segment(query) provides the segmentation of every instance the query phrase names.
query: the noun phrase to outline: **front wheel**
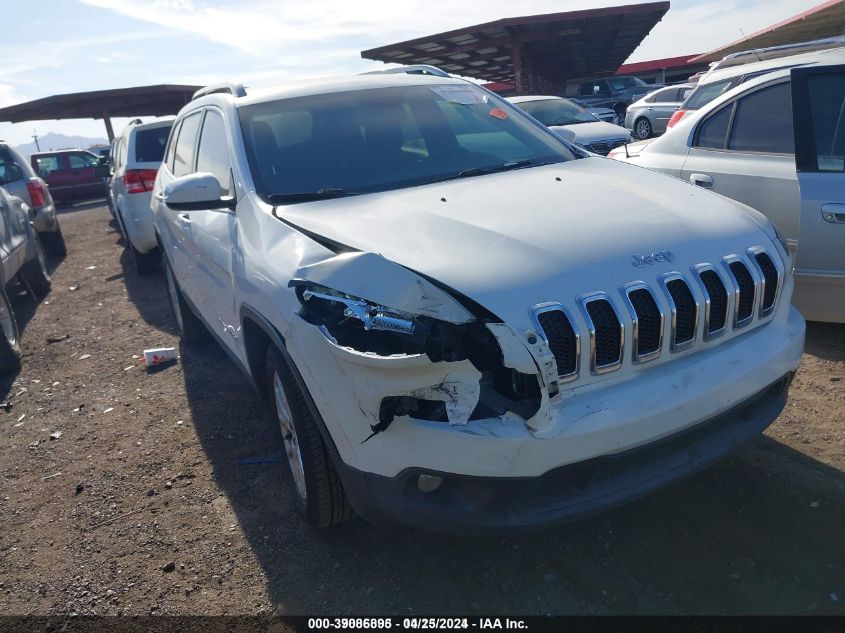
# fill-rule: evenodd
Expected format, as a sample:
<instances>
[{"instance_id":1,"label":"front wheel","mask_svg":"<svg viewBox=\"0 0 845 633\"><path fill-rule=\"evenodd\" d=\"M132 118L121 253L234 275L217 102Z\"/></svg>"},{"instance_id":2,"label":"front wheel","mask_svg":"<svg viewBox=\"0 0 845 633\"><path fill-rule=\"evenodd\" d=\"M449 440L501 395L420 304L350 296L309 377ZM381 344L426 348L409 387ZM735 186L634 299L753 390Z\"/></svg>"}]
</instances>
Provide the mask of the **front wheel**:
<instances>
[{"instance_id":1,"label":"front wheel","mask_svg":"<svg viewBox=\"0 0 845 633\"><path fill-rule=\"evenodd\" d=\"M652 134L652 126L649 120L644 117L639 117L634 124L634 134L638 140L643 140L650 138Z\"/></svg>"},{"instance_id":2,"label":"front wheel","mask_svg":"<svg viewBox=\"0 0 845 633\"><path fill-rule=\"evenodd\" d=\"M273 409L281 431L288 466L294 485L294 495L298 509L312 526L321 528L345 522L353 516L353 510L344 492L342 484L320 432L302 385L290 363L276 347L270 346L265 355L265 379Z\"/></svg>"},{"instance_id":3,"label":"front wheel","mask_svg":"<svg viewBox=\"0 0 845 633\"><path fill-rule=\"evenodd\" d=\"M19 338L19 332L14 313L5 290L0 287L0 373L6 373L19 370L20 366L21 350Z\"/></svg>"}]
</instances>

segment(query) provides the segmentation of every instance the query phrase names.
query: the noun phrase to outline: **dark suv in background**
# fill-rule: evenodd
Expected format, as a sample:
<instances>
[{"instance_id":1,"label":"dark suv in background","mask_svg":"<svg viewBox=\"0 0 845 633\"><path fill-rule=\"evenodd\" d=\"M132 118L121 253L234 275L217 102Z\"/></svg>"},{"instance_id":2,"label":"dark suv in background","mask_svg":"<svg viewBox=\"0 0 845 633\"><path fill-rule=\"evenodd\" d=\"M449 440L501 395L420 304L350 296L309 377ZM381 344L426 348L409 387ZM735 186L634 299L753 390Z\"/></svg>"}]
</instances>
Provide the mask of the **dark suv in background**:
<instances>
[{"instance_id":1,"label":"dark suv in background","mask_svg":"<svg viewBox=\"0 0 845 633\"><path fill-rule=\"evenodd\" d=\"M567 85L567 96L584 107L603 107L613 109L616 113L618 123L623 121L628 106L654 90L663 87L663 84L649 84L634 76L612 76L604 78L590 79L573 82Z\"/></svg>"},{"instance_id":2,"label":"dark suv in background","mask_svg":"<svg viewBox=\"0 0 845 633\"><path fill-rule=\"evenodd\" d=\"M66 253L66 247L57 216L53 198L45 180L36 174L31 166L11 145L0 141L0 187L4 188L9 194L23 200L29 208L30 220L41 241L47 255L53 257L63 257Z\"/></svg>"}]
</instances>

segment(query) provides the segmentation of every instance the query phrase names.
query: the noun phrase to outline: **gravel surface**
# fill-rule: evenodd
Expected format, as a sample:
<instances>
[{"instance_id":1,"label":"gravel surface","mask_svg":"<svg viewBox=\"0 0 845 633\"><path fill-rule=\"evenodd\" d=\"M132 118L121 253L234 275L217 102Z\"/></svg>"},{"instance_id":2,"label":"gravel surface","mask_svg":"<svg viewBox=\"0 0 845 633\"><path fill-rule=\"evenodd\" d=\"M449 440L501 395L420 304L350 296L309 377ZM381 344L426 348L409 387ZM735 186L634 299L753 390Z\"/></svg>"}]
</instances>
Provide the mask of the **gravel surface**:
<instances>
[{"instance_id":1,"label":"gravel surface","mask_svg":"<svg viewBox=\"0 0 845 633\"><path fill-rule=\"evenodd\" d=\"M91 204L68 208L60 215L70 254L55 266L52 292L37 306L25 296L13 300L24 329L23 370L0 383L0 400L12 405L0 414L0 614L419 614L700 613L845 614L845 326L810 324L803 364L792 388L788 408L766 435L706 472L626 507L554 530L504 539L432 535L408 529L375 527L358 520L328 531L311 530L297 516L277 430L247 381L219 348L181 350L180 362L149 373L138 362L143 348L178 345L162 275L136 276L106 208Z\"/></svg>"}]
</instances>

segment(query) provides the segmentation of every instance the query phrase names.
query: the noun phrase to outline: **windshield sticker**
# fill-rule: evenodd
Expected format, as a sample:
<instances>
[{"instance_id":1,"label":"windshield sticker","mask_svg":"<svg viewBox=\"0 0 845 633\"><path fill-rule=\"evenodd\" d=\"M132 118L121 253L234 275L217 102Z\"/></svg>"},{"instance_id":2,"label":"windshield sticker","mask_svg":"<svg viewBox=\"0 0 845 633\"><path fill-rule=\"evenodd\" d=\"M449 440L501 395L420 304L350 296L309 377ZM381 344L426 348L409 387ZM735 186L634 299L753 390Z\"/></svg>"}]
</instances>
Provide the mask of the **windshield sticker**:
<instances>
[{"instance_id":1,"label":"windshield sticker","mask_svg":"<svg viewBox=\"0 0 845 633\"><path fill-rule=\"evenodd\" d=\"M476 90L469 86L437 86L430 89L448 102L466 105L471 105L483 103L487 103L488 98L486 94Z\"/></svg>"},{"instance_id":2,"label":"windshield sticker","mask_svg":"<svg viewBox=\"0 0 845 633\"><path fill-rule=\"evenodd\" d=\"M508 113L498 108L494 107L488 114L493 117L503 120L508 118Z\"/></svg>"}]
</instances>

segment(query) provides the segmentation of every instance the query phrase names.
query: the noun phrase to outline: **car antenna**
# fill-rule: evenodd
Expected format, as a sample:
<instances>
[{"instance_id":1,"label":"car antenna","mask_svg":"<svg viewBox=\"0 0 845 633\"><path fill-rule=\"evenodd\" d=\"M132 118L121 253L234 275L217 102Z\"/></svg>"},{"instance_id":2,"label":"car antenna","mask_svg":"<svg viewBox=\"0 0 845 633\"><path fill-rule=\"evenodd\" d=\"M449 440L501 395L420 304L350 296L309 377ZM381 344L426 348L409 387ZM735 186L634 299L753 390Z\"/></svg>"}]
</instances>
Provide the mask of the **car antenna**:
<instances>
[{"instance_id":1,"label":"car antenna","mask_svg":"<svg viewBox=\"0 0 845 633\"><path fill-rule=\"evenodd\" d=\"M762 61L756 49L752 49L751 52L754 54L758 61ZM745 34L741 28L739 28L739 30L745 41L748 41L748 37Z\"/></svg>"}]
</instances>

